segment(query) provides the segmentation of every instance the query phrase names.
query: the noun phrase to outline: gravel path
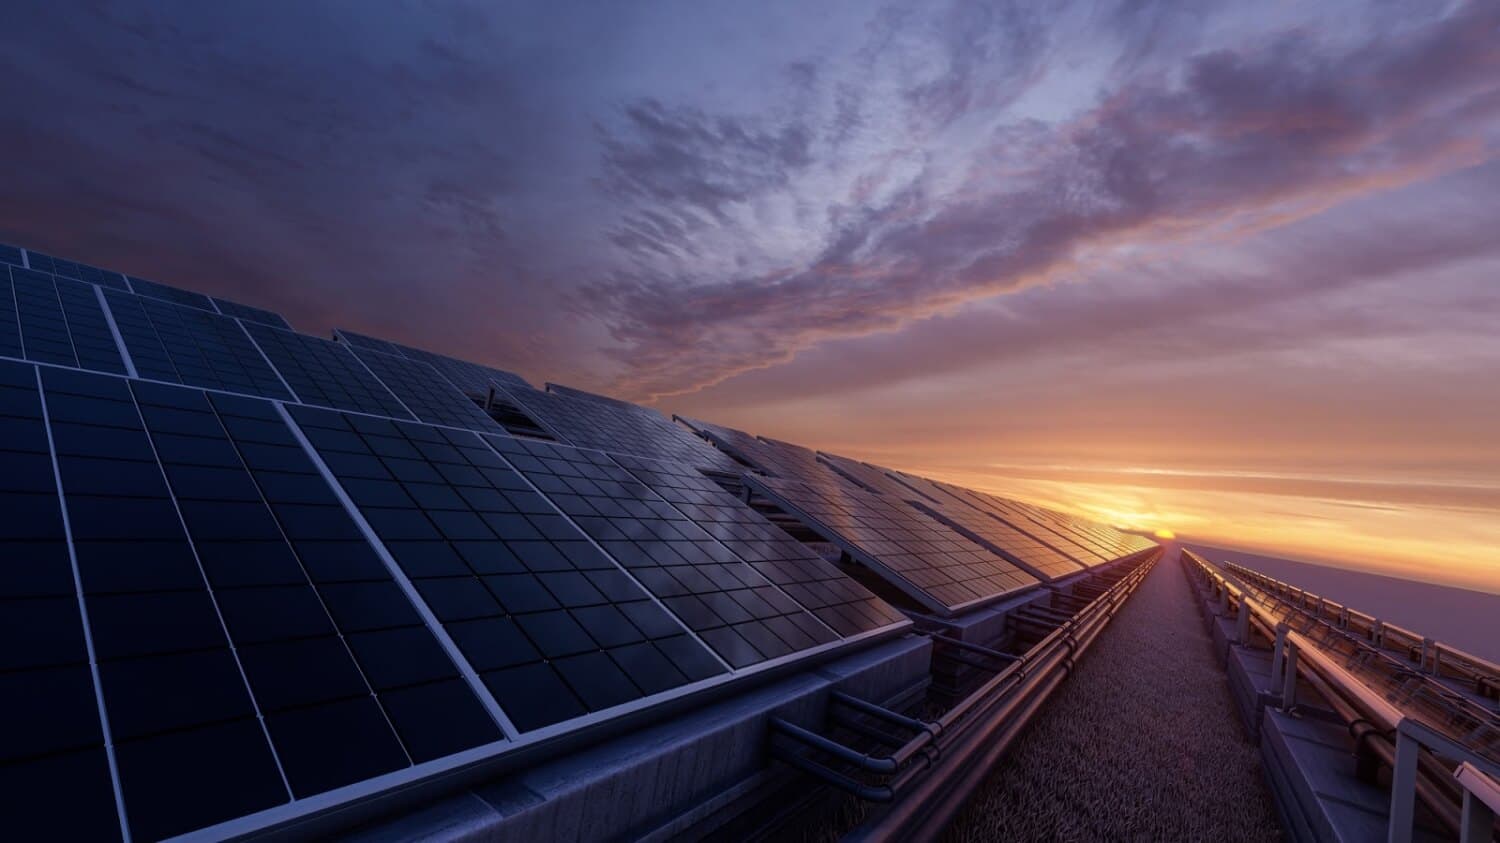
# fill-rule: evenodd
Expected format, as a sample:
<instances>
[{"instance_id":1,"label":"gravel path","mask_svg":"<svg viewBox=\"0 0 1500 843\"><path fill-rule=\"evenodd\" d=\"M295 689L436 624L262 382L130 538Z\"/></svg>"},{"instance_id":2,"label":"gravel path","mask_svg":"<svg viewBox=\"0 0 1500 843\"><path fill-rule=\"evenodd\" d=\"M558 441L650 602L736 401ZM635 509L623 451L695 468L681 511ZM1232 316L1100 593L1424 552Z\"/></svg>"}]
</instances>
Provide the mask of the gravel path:
<instances>
[{"instance_id":1,"label":"gravel path","mask_svg":"<svg viewBox=\"0 0 1500 843\"><path fill-rule=\"evenodd\" d=\"M998 766L948 832L947 841L1170 841L1281 840L1280 824L1261 774L1257 750L1243 739L1223 670L1213 661L1207 635L1174 550L1168 552L1082 659L1078 669L1043 707L1036 720Z\"/></svg>"}]
</instances>

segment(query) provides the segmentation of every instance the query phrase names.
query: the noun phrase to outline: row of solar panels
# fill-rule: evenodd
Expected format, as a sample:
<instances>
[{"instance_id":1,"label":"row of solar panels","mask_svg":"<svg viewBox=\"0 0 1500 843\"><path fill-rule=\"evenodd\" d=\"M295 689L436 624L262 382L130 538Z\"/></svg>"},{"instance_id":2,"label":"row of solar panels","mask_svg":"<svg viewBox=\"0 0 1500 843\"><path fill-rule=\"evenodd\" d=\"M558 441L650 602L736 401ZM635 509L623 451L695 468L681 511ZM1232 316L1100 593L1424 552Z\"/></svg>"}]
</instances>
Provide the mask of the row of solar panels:
<instances>
[{"instance_id":1,"label":"row of solar panels","mask_svg":"<svg viewBox=\"0 0 1500 843\"><path fill-rule=\"evenodd\" d=\"M153 839L202 828L247 830L484 758L907 628L903 615L861 583L882 580L931 611L955 613L1140 549L1139 540L1029 506L696 422L695 433L648 408L551 385L542 391L508 372L341 330L332 341L293 332L277 314L0 245L0 358L0 431L0 684L9 716L0 721L0 782L8 823L22 832ZM838 547L850 565L831 564L728 489L744 483Z\"/></svg>"},{"instance_id":2,"label":"row of solar panels","mask_svg":"<svg viewBox=\"0 0 1500 843\"><path fill-rule=\"evenodd\" d=\"M1152 547L1150 541L1101 525L952 485L692 419L680 419L701 436L760 473L745 477L752 489L793 514L858 563L882 573L885 579L923 607L945 615L983 604L1042 582L1054 581Z\"/></svg>"}]
</instances>

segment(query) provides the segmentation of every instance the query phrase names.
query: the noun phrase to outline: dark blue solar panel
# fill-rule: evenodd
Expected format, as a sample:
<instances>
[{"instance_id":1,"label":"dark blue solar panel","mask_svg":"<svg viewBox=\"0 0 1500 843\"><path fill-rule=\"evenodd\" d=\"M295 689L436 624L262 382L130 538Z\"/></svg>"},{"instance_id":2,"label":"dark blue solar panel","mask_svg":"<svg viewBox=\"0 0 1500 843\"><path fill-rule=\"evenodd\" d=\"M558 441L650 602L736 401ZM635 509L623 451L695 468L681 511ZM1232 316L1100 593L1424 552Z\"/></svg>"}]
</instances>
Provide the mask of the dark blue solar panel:
<instances>
[{"instance_id":1,"label":"dark blue solar panel","mask_svg":"<svg viewBox=\"0 0 1500 843\"><path fill-rule=\"evenodd\" d=\"M84 283L57 279L56 288L67 322L79 368L125 375L126 369L118 346L94 287Z\"/></svg>"},{"instance_id":2,"label":"dark blue solar panel","mask_svg":"<svg viewBox=\"0 0 1500 843\"><path fill-rule=\"evenodd\" d=\"M507 387L506 393L516 403L572 444L604 451L676 460L696 467L737 474L743 468L730 457L654 410L613 399L583 397L573 390L543 391L527 387Z\"/></svg>"},{"instance_id":3,"label":"dark blue solar panel","mask_svg":"<svg viewBox=\"0 0 1500 843\"><path fill-rule=\"evenodd\" d=\"M26 358L35 361L73 367L77 364L57 288L50 276L39 272L11 268L11 278Z\"/></svg>"},{"instance_id":4,"label":"dark blue solar panel","mask_svg":"<svg viewBox=\"0 0 1500 843\"><path fill-rule=\"evenodd\" d=\"M352 500L518 729L525 731L608 708L724 672L724 668L671 616L473 433L295 407L290 411Z\"/></svg>"},{"instance_id":5,"label":"dark blue solar panel","mask_svg":"<svg viewBox=\"0 0 1500 843\"><path fill-rule=\"evenodd\" d=\"M110 290L105 293L113 317L139 377L281 399L293 398L269 364L234 319L194 308L176 305L160 300Z\"/></svg>"},{"instance_id":6,"label":"dark blue solar panel","mask_svg":"<svg viewBox=\"0 0 1500 843\"><path fill-rule=\"evenodd\" d=\"M0 514L0 648L0 792L4 793L6 832L18 839L120 839L120 833L98 704L48 442L34 366L0 361Z\"/></svg>"},{"instance_id":7,"label":"dark blue solar panel","mask_svg":"<svg viewBox=\"0 0 1500 843\"><path fill-rule=\"evenodd\" d=\"M521 473L705 641L730 665L741 668L834 641L838 635L730 549L603 453L540 442L494 437L490 441Z\"/></svg>"},{"instance_id":8,"label":"dark blue solar panel","mask_svg":"<svg viewBox=\"0 0 1500 843\"><path fill-rule=\"evenodd\" d=\"M208 296L133 276L128 276L131 290L137 294L167 301L177 304L210 311L217 312Z\"/></svg>"},{"instance_id":9,"label":"dark blue solar panel","mask_svg":"<svg viewBox=\"0 0 1500 843\"><path fill-rule=\"evenodd\" d=\"M301 402L342 409L406 419L413 417L386 387L346 348L332 341L247 322L244 326Z\"/></svg>"},{"instance_id":10,"label":"dark blue solar panel","mask_svg":"<svg viewBox=\"0 0 1500 843\"><path fill-rule=\"evenodd\" d=\"M8 280L0 291L0 323L0 353L51 364L124 374L125 366L93 287L83 283L10 266Z\"/></svg>"},{"instance_id":11,"label":"dark blue solar panel","mask_svg":"<svg viewBox=\"0 0 1500 843\"><path fill-rule=\"evenodd\" d=\"M284 317L272 311L247 305L221 298L215 297L213 301L220 313L248 321L263 324L282 329L291 330L291 326Z\"/></svg>"},{"instance_id":12,"label":"dark blue solar panel","mask_svg":"<svg viewBox=\"0 0 1500 843\"><path fill-rule=\"evenodd\" d=\"M616 454L613 459L736 555L842 636L853 636L903 621L902 615L830 563L815 554L747 504L704 475L680 463Z\"/></svg>"},{"instance_id":13,"label":"dark blue solar panel","mask_svg":"<svg viewBox=\"0 0 1500 843\"><path fill-rule=\"evenodd\" d=\"M336 329L335 333L338 338L352 346L359 349L367 349L398 357L406 357L405 353L399 345L389 341L360 334L342 329Z\"/></svg>"},{"instance_id":14,"label":"dark blue solar panel","mask_svg":"<svg viewBox=\"0 0 1500 843\"><path fill-rule=\"evenodd\" d=\"M418 419L425 422L487 432L504 432L503 428L471 399L461 392L427 363L402 357L396 357L367 349L359 349L355 353Z\"/></svg>"},{"instance_id":15,"label":"dark blue solar panel","mask_svg":"<svg viewBox=\"0 0 1500 843\"><path fill-rule=\"evenodd\" d=\"M503 738L500 733L271 403L261 400L50 370L44 374L47 406L128 814L134 836L155 840ZM175 802L182 792L200 792L190 811ZM442 699L441 713L412 701ZM426 720L448 717L439 735ZM197 784L198 776L220 780L212 789Z\"/></svg>"},{"instance_id":16,"label":"dark blue solar panel","mask_svg":"<svg viewBox=\"0 0 1500 843\"><path fill-rule=\"evenodd\" d=\"M0 244L0 263L10 264L16 266L25 266L21 250L16 247L4 244Z\"/></svg>"}]
</instances>

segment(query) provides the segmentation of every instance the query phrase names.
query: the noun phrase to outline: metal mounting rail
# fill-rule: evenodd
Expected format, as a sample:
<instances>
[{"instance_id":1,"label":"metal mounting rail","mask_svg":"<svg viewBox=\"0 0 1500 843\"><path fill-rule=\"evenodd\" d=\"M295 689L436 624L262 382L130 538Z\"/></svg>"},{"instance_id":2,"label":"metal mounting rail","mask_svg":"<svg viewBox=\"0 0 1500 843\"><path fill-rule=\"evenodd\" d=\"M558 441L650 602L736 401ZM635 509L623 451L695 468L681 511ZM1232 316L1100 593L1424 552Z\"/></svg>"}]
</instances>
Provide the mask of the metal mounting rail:
<instances>
[{"instance_id":1,"label":"metal mounting rail","mask_svg":"<svg viewBox=\"0 0 1500 843\"><path fill-rule=\"evenodd\" d=\"M944 828L993 764L1072 668L1078 654L1088 647L1161 556L1160 548L1149 548L1094 576L1104 587L1076 613L1054 620L1048 633L1021 656L958 640L934 629L924 633L933 640L935 653L993 674L984 683L931 721L913 718L840 692L831 695L827 718L831 726L857 734L886 751L877 755L780 718L771 721L771 756L862 799L885 805L848 837L857 840L930 840Z\"/></svg>"},{"instance_id":2,"label":"metal mounting rail","mask_svg":"<svg viewBox=\"0 0 1500 843\"><path fill-rule=\"evenodd\" d=\"M1280 707L1288 711L1297 708L1299 681L1310 685L1349 727L1363 763L1372 760L1392 769L1390 842L1411 840L1414 798L1420 798L1453 832L1460 832L1460 786L1453 774L1455 766L1463 761L1488 775L1500 775L1500 714L1441 683L1435 670L1428 671L1393 655L1383 646L1380 621L1290 587L1265 588L1263 575L1233 565L1233 574L1184 549L1182 563L1217 598L1221 613L1235 615L1237 643L1248 646L1257 633L1273 648L1271 676L1281 681ZM1370 619L1363 630L1351 630L1350 618Z\"/></svg>"}]
</instances>

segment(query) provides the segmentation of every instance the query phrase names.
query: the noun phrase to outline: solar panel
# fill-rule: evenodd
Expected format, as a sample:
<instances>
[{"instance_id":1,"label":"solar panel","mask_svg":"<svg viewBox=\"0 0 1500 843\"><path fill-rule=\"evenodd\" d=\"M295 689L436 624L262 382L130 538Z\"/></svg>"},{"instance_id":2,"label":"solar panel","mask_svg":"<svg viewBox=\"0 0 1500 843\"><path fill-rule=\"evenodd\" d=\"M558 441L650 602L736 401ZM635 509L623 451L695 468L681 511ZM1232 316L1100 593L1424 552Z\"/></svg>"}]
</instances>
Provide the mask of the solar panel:
<instances>
[{"instance_id":1,"label":"solar panel","mask_svg":"<svg viewBox=\"0 0 1500 843\"><path fill-rule=\"evenodd\" d=\"M9 276L0 289L0 323L0 354L57 365L124 374L125 366L93 287L83 283L13 266L0 268L0 277Z\"/></svg>"},{"instance_id":2,"label":"solar panel","mask_svg":"<svg viewBox=\"0 0 1500 843\"><path fill-rule=\"evenodd\" d=\"M928 496L921 491L901 482L890 475L889 470L837 455L820 452L819 456L836 471L861 487L874 492L889 495L900 500L924 499Z\"/></svg>"},{"instance_id":3,"label":"solar panel","mask_svg":"<svg viewBox=\"0 0 1500 843\"><path fill-rule=\"evenodd\" d=\"M687 418L675 417L680 421L735 458L769 475L795 479L806 476L812 478L825 475L830 469L820 462L815 451L796 445L757 437L744 431Z\"/></svg>"},{"instance_id":4,"label":"solar panel","mask_svg":"<svg viewBox=\"0 0 1500 843\"><path fill-rule=\"evenodd\" d=\"M842 636L851 637L903 621L902 615L832 564L817 555L711 479L681 463L617 454L612 459L750 566Z\"/></svg>"},{"instance_id":5,"label":"solar panel","mask_svg":"<svg viewBox=\"0 0 1500 843\"><path fill-rule=\"evenodd\" d=\"M149 379L281 399L292 399L285 385L235 319L195 308L108 289L104 294L116 325L138 375Z\"/></svg>"},{"instance_id":6,"label":"solar panel","mask_svg":"<svg viewBox=\"0 0 1500 843\"><path fill-rule=\"evenodd\" d=\"M335 334L350 345L396 356L400 356L427 363L467 394L478 399L486 399L495 387L519 386L524 387L530 386L523 378L511 372L458 359L389 341L338 329Z\"/></svg>"},{"instance_id":7,"label":"solar panel","mask_svg":"<svg viewBox=\"0 0 1500 843\"><path fill-rule=\"evenodd\" d=\"M904 502L888 496L873 493L832 478L813 483L745 475L745 482L803 520L806 525L840 547L855 560L881 574L885 580L930 609L945 614L989 602L1036 584L1038 579Z\"/></svg>"},{"instance_id":8,"label":"solar panel","mask_svg":"<svg viewBox=\"0 0 1500 843\"><path fill-rule=\"evenodd\" d=\"M743 668L835 641L838 635L702 528L601 452L539 442L492 438L491 443L535 486L732 667Z\"/></svg>"},{"instance_id":9,"label":"solar panel","mask_svg":"<svg viewBox=\"0 0 1500 843\"><path fill-rule=\"evenodd\" d=\"M254 322L288 330L293 330L291 326L284 317L272 311L239 303L218 297L213 297L212 301L220 313L247 321Z\"/></svg>"},{"instance_id":10,"label":"solar panel","mask_svg":"<svg viewBox=\"0 0 1500 843\"><path fill-rule=\"evenodd\" d=\"M1010 525L1057 550L1081 565L1091 567L1105 560L1097 552L1083 546L1032 518L1014 501L948 484L943 484L945 489L955 498Z\"/></svg>"},{"instance_id":11,"label":"solar panel","mask_svg":"<svg viewBox=\"0 0 1500 843\"><path fill-rule=\"evenodd\" d=\"M915 506L979 544L1004 557L1041 579L1050 581L1085 570L1084 566L1035 538L988 514L959 503L947 505L917 501Z\"/></svg>"},{"instance_id":12,"label":"solar panel","mask_svg":"<svg viewBox=\"0 0 1500 843\"><path fill-rule=\"evenodd\" d=\"M275 409L267 401L47 368L41 376L57 468L102 704L131 836L151 840L199 828L501 739L503 735L432 636ZM51 647L33 628L25 640Z\"/></svg>"},{"instance_id":13,"label":"solar panel","mask_svg":"<svg viewBox=\"0 0 1500 843\"><path fill-rule=\"evenodd\" d=\"M970 495L985 501L996 515L1053 545L1084 565L1091 566L1108 561L1112 558L1093 547L1091 543L1082 540L1051 520L1038 508L1023 505L1018 502L978 492L971 492Z\"/></svg>"},{"instance_id":14,"label":"solar panel","mask_svg":"<svg viewBox=\"0 0 1500 843\"><path fill-rule=\"evenodd\" d=\"M335 336L355 348L371 350L397 357L406 357L405 353L399 345L393 342L360 334L343 329L334 329Z\"/></svg>"},{"instance_id":15,"label":"solar panel","mask_svg":"<svg viewBox=\"0 0 1500 843\"><path fill-rule=\"evenodd\" d=\"M121 839L93 673L59 501L35 367L0 360L0 538L0 674L0 786L5 794L6 832L20 839Z\"/></svg>"},{"instance_id":16,"label":"solar panel","mask_svg":"<svg viewBox=\"0 0 1500 843\"><path fill-rule=\"evenodd\" d=\"M523 733L726 673L724 665L634 581L474 433L296 407L289 410L327 466L514 725Z\"/></svg>"},{"instance_id":17,"label":"solar panel","mask_svg":"<svg viewBox=\"0 0 1500 843\"><path fill-rule=\"evenodd\" d=\"M203 294L128 275L130 290L136 294L213 312L217 312L209 297Z\"/></svg>"},{"instance_id":18,"label":"solar panel","mask_svg":"<svg viewBox=\"0 0 1500 843\"><path fill-rule=\"evenodd\" d=\"M361 348L354 352L418 419L425 422L485 432L504 432L503 428L427 363Z\"/></svg>"},{"instance_id":19,"label":"solar panel","mask_svg":"<svg viewBox=\"0 0 1500 843\"><path fill-rule=\"evenodd\" d=\"M118 289L128 289L124 276L119 273L101 269L86 264L55 258L33 250L26 250L25 265L20 250L15 247L0 245L0 262L7 263L17 266L29 265L31 269L70 279Z\"/></svg>"},{"instance_id":20,"label":"solar panel","mask_svg":"<svg viewBox=\"0 0 1500 843\"><path fill-rule=\"evenodd\" d=\"M244 323L244 328L301 402L347 410L406 419L413 417L391 392L346 348L332 341L254 323Z\"/></svg>"},{"instance_id":21,"label":"solar panel","mask_svg":"<svg viewBox=\"0 0 1500 843\"><path fill-rule=\"evenodd\" d=\"M505 391L514 402L569 442L577 446L612 452L673 459L695 467L737 474L742 469L734 460L656 411L617 400L579 397L571 391L542 391L527 387L507 387Z\"/></svg>"}]
</instances>

